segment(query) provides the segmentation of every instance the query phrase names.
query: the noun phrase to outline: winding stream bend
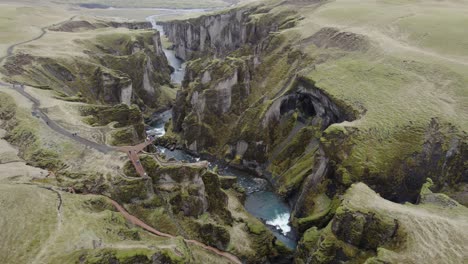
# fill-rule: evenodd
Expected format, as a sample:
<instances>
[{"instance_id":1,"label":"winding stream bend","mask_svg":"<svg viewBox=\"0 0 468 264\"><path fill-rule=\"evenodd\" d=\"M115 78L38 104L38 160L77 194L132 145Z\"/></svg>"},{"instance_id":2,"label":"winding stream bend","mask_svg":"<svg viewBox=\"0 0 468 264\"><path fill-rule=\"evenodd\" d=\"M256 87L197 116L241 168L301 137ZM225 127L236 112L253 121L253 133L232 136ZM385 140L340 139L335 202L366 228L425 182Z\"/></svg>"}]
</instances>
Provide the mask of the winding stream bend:
<instances>
[{"instance_id":1,"label":"winding stream bend","mask_svg":"<svg viewBox=\"0 0 468 264\"><path fill-rule=\"evenodd\" d=\"M235 168L228 166L216 161L211 161L209 166L213 168L218 165L218 174L228 176L236 176L238 180L238 184L245 189L247 197L244 205L247 211L264 222L277 238L290 248L295 249L297 242L297 238L295 233L289 225L289 221L291 209L274 191L270 183L264 179L258 178L253 175ZM172 83L181 84L185 73L185 62L175 56L175 51L164 49L163 50L168 60L169 65L175 69L171 76ZM160 137L165 134L165 125L172 117L172 109L155 115L146 134ZM194 156L182 150L170 150L160 146L156 146L159 152L164 154L168 158L173 158L179 161L194 162L200 161L200 158ZM156 18L164 15L156 15L145 18L153 24L153 28L164 34L163 27L156 24ZM172 15L178 12L200 12L200 9L192 10L183 10L175 9L167 11Z\"/></svg>"}]
</instances>

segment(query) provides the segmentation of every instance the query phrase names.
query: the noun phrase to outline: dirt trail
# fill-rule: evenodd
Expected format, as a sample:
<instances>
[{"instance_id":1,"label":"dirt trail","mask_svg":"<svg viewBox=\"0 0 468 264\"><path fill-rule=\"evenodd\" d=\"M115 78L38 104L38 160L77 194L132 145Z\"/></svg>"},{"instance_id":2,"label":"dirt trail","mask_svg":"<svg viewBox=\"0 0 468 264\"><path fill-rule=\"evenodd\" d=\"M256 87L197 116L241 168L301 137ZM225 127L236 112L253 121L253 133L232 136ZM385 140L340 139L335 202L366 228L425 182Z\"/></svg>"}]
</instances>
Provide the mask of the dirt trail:
<instances>
[{"instance_id":1,"label":"dirt trail","mask_svg":"<svg viewBox=\"0 0 468 264\"><path fill-rule=\"evenodd\" d=\"M159 236L170 238L175 238L175 236L165 233L159 231L148 225L136 217L130 214L118 203L112 199L108 198L109 200L120 213L130 222L135 225L139 226L147 231ZM233 263L242 264L242 262L235 256L227 252L221 251L216 248L206 245L196 240L184 239L185 242L193 244L199 246L220 256L224 257L228 259Z\"/></svg>"},{"instance_id":2,"label":"dirt trail","mask_svg":"<svg viewBox=\"0 0 468 264\"><path fill-rule=\"evenodd\" d=\"M46 30L50 27L60 25L67 22L71 21L77 16L75 15L64 21L54 24L47 26L41 28L41 34L29 40L23 41L12 45L7 48L7 54L4 56L0 57L0 64L7 58L13 54L14 48L20 45L26 44L37 40L43 37L47 32Z\"/></svg>"},{"instance_id":3,"label":"dirt trail","mask_svg":"<svg viewBox=\"0 0 468 264\"><path fill-rule=\"evenodd\" d=\"M33 102L33 112L37 113L42 120L52 129L58 133L61 134L86 146L97 150L103 153L107 153L114 150L114 148L96 143L81 137L77 136L61 127L54 121L49 118L40 108L40 101L25 91L22 86L6 83L0 81L0 86L8 87L13 89L28 99ZM7 51L7 55L0 57L0 64L2 64L4 60L12 55L15 47L28 43L35 41L43 37L47 32L47 28L65 23L73 20L77 16L74 16L64 21L56 24L55 24L41 28L42 33L38 36L26 41L20 42L12 45L8 47Z\"/></svg>"}]
</instances>

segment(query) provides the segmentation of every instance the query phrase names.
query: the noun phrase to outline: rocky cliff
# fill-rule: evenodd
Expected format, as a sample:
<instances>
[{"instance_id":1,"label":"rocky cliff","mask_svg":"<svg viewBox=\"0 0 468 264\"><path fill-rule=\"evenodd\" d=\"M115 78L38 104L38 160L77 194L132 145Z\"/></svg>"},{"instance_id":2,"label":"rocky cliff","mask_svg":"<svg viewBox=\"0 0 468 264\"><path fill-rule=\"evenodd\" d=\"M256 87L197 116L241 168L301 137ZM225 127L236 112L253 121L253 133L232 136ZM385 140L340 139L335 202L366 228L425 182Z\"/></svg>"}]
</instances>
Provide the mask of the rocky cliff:
<instances>
[{"instance_id":1,"label":"rocky cliff","mask_svg":"<svg viewBox=\"0 0 468 264\"><path fill-rule=\"evenodd\" d=\"M261 263L267 261L283 261L289 259L291 253L285 246L277 242L273 235L262 225L260 221L247 214L236 196L239 195L229 186L222 187L220 176L206 168L208 163L204 162L189 164L185 164L174 162L161 161L150 156L143 156L141 161L151 179L147 180L143 179L137 183L123 182L114 184L112 196L119 201L126 204L129 211L154 227L169 233L200 241L224 251L229 251L242 258L248 263ZM125 174L136 179L137 174L129 161L124 168Z\"/></svg>"},{"instance_id":2,"label":"rocky cliff","mask_svg":"<svg viewBox=\"0 0 468 264\"><path fill-rule=\"evenodd\" d=\"M47 56L23 53L16 54L7 60L4 72L12 81L20 82L33 86L56 90L66 97L74 98L78 93L81 97L80 101L102 104L116 104L123 103L128 105L137 104L144 110L148 108L158 110L166 108L171 104L172 96L170 91L170 69L163 52L159 33L152 30L137 30L150 27L150 23L122 23L98 21L72 21L50 29L56 31L62 31L74 38L75 46L70 47L75 52L82 52L82 55L73 57ZM94 31L99 28L101 33L86 37L81 36L83 32ZM129 28L128 32L122 32L121 27Z\"/></svg>"},{"instance_id":3,"label":"rocky cliff","mask_svg":"<svg viewBox=\"0 0 468 264\"><path fill-rule=\"evenodd\" d=\"M279 15L267 19L263 18L259 20L255 17L269 10L259 7L252 7L250 8L239 8L212 15L208 15L188 20L166 22L161 22L165 32L168 36L169 40L175 44L175 51L177 56L182 59L187 60L208 54L222 56L241 47L246 44L258 44L272 32L274 32L281 28L292 27L294 20L298 18L294 16L295 12L291 11L287 11L283 12Z\"/></svg>"},{"instance_id":4,"label":"rocky cliff","mask_svg":"<svg viewBox=\"0 0 468 264\"><path fill-rule=\"evenodd\" d=\"M466 152L467 137L460 125L453 125L440 115L408 114L413 121L395 119L389 111L375 106L372 98L385 102L389 98L376 99L372 89L360 88L360 83L365 87L378 87L380 81L390 79L375 72L377 80L371 78L364 70L353 75L347 73L362 66L354 64L356 60L369 60L369 51L379 52L368 36L335 28L325 27L312 30L301 24L302 14L298 6L316 4L285 2L276 6L262 6L238 8L218 14L182 21L172 21L163 24L180 58L190 59L182 89L177 95L172 126L173 131L181 136L182 143L186 148L199 153L207 152L227 161L232 165L253 171L270 179L279 194L295 205L291 222L302 233L311 228L327 228L333 219L341 216L336 214L340 197L352 183L363 181L386 199L397 202L417 202L422 185L428 176L435 181L435 189L444 190L451 194L460 192L459 186L467 185ZM363 219L364 227L366 221L376 222L372 215L349 216L343 214L342 219ZM335 236L343 236L339 223L332 226ZM390 232L388 237L378 237L379 243L384 243L394 235ZM354 245L365 251L370 248L357 241ZM420 71L412 67L411 74ZM359 93L360 89L365 90L368 94ZM373 251L379 246L372 245Z\"/></svg>"}]
</instances>

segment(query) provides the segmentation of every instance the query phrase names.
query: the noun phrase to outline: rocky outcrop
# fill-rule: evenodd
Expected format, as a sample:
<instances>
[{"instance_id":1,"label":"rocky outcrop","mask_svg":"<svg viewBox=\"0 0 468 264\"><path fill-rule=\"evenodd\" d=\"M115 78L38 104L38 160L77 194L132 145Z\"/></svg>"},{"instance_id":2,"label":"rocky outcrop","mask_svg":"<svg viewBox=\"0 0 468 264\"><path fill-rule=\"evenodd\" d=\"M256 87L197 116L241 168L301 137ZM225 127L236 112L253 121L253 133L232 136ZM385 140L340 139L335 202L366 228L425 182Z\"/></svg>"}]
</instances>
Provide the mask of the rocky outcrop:
<instances>
[{"instance_id":1,"label":"rocky outcrop","mask_svg":"<svg viewBox=\"0 0 468 264\"><path fill-rule=\"evenodd\" d=\"M142 30L129 33L114 31L111 27L120 27L124 26L142 28L150 28L152 24L119 24L103 21L98 22L72 21L73 23L60 25L64 27L70 27L70 37L73 38L73 30L80 30L81 26L92 25L103 29L91 38L77 41L78 44L83 44L84 56L64 57L35 57L25 54L17 54L8 59L7 64L3 72L14 80L33 86L56 90L61 94L60 98L75 100L78 95L80 101L89 103L113 105L123 103L128 105L135 104L139 105L143 110L164 109L171 105L173 98L170 91L170 76L171 70L163 51L159 33L152 30Z\"/></svg>"},{"instance_id":2,"label":"rocky outcrop","mask_svg":"<svg viewBox=\"0 0 468 264\"><path fill-rule=\"evenodd\" d=\"M183 90L178 92L175 105L173 109L173 126L175 131L185 133L186 146L193 151L198 151L216 145L216 134L220 132L221 127L214 127L217 122L222 115L241 111L243 101L248 95L248 90L245 81L250 74L252 66L252 61L247 59L246 61L238 60L226 61L208 61L198 60L190 62L187 67L187 71L184 82L184 85L197 83L197 85L188 87L184 86ZM199 68L204 70L198 73Z\"/></svg>"},{"instance_id":3,"label":"rocky outcrop","mask_svg":"<svg viewBox=\"0 0 468 264\"><path fill-rule=\"evenodd\" d=\"M269 108L262 121L262 125L266 127L273 122L278 122L279 119L290 112L298 112L301 118L305 120L313 116L312 124L321 123L321 129L323 130L334 123L339 123L345 121L345 120L350 121L355 118L352 113L347 113L342 109L323 91L317 88L313 82L299 78L293 93L289 93L275 100L275 101Z\"/></svg>"},{"instance_id":4,"label":"rocky outcrop","mask_svg":"<svg viewBox=\"0 0 468 264\"><path fill-rule=\"evenodd\" d=\"M163 86L168 86L170 82L170 69L162 49L159 33L148 35L138 40L128 43L125 49L128 53L119 55L118 57L109 55L100 58L101 63L108 68L117 70L132 82L132 90L131 103L136 103L142 106L147 106L154 109L165 108L170 100L163 92Z\"/></svg>"},{"instance_id":5,"label":"rocky outcrop","mask_svg":"<svg viewBox=\"0 0 468 264\"><path fill-rule=\"evenodd\" d=\"M108 71L103 68L97 68L95 72L93 77L95 81L95 87L100 87L100 89L97 89L95 95L98 100L102 100L104 103L109 104L124 103L122 99L126 100L127 98L132 96L132 84L130 79L126 77L122 77L113 73L112 71ZM130 89L130 94L122 96L129 87Z\"/></svg>"},{"instance_id":6,"label":"rocky outcrop","mask_svg":"<svg viewBox=\"0 0 468 264\"><path fill-rule=\"evenodd\" d=\"M266 10L255 8L240 8L230 10L219 14L204 16L188 20L180 21L174 21L159 23L163 25L164 31L168 36L169 40L175 44L176 55L182 59L187 60L207 54L224 55L241 47L246 44L250 44L255 45L261 42L271 32L277 31L280 28L291 27L295 24L286 24L296 18L294 12L288 11L275 16L268 20L257 21L253 16L258 13L264 13Z\"/></svg>"},{"instance_id":7,"label":"rocky outcrop","mask_svg":"<svg viewBox=\"0 0 468 264\"><path fill-rule=\"evenodd\" d=\"M327 226L320 229L313 227L307 230L299 243L295 259L296 263L334 263L341 262L364 263L416 263L427 260L427 256L432 254L437 255L448 262L458 263L464 257L463 248L456 246L466 238L466 232L460 230L460 223L466 221L462 215L466 213L467 209L445 195L433 193L429 190L432 183L429 179L421 193L422 199L419 205L393 203L382 198L363 183L353 184L344 194L333 218Z\"/></svg>"},{"instance_id":8,"label":"rocky outcrop","mask_svg":"<svg viewBox=\"0 0 468 264\"><path fill-rule=\"evenodd\" d=\"M121 88L120 102L124 104L129 105L131 104L133 89L131 84L126 87L122 89Z\"/></svg>"},{"instance_id":9,"label":"rocky outcrop","mask_svg":"<svg viewBox=\"0 0 468 264\"><path fill-rule=\"evenodd\" d=\"M112 132L111 138L108 143L115 145L133 145L138 143L144 139L144 125L141 111L134 105L129 107L127 104L120 104L112 106L82 106L80 109L80 114L84 117L83 121L92 126L106 126L113 122L113 127L118 130Z\"/></svg>"},{"instance_id":10,"label":"rocky outcrop","mask_svg":"<svg viewBox=\"0 0 468 264\"><path fill-rule=\"evenodd\" d=\"M337 166L334 170L333 178L338 186L348 186L355 180L363 181L387 199L398 202L416 202L421 188L429 176L434 182L435 190L450 189L456 189L458 184L466 184L468 180L468 172L462 162L468 157L467 146L467 137L450 124L442 123L436 119L432 119L425 129L412 132L407 132L401 137L403 142L408 141L412 143L411 147L415 149L411 154L402 155L402 150L395 149L396 153L387 153L386 162L389 166L371 170L364 165L353 167L348 165L352 157L353 147L350 138L359 136L359 131L353 129L345 130L331 130L326 133L322 141L325 153ZM382 179L382 175L391 175L391 180ZM406 129L411 130L408 126Z\"/></svg>"},{"instance_id":11,"label":"rocky outcrop","mask_svg":"<svg viewBox=\"0 0 468 264\"><path fill-rule=\"evenodd\" d=\"M333 263L356 260L359 254L373 256L378 247L394 241L400 229L397 219L373 212L339 209L340 197L355 182L363 181L387 199L398 202L416 202L426 175L432 178L436 188L466 183L467 175L462 160L466 160L466 136L452 125L432 120L426 129L412 124L394 127L390 133L384 128L361 128L358 122L349 123L365 115L367 110L358 102L341 101L339 90L325 89L326 82L314 82L321 77L302 73L311 72L329 57L366 52L373 47L366 36L331 28L319 29L303 40L292 30L282 32L283 28L294 25L294 15L289 15L290 22L272 24L267 16L275 17L279 13L265 8L253 8L242 12L235 10L221 14L183 21L167 22L164 26L175 46L178 56L190 60L182 89L177 96L172 129L179 134L185 147L195 152L207 152L227 161L232 165L253 171L266 177L273 183L277 192L295 206L291 219L294 226L305 236L310 228L315 228L303 242L304 246L314 244L313 255L306 254L305 263ZM295 46L308 45L320 54L303 54L304 50ZM369 151L375 145L380 150L378 158L371 155ZM375 130L381 129L371 141L367 139ZM363 148L364 142L369 142L369 147ZM260 32L254 37L253 31Z\"/></svg>"}]
</instances>

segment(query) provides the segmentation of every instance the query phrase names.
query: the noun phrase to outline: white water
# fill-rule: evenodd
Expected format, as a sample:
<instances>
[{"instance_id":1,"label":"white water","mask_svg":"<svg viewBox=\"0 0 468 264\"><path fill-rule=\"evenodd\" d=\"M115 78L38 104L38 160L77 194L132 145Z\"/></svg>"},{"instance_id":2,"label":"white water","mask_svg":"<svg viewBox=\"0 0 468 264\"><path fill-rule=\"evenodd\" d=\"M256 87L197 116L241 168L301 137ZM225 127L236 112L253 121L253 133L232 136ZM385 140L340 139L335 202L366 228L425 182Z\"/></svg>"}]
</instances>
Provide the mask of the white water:
<instances>
[{"instance_id":1,"label":"white water","mask_svg":"<svg viewBox=\"0 0 468 264\"><path fill-rule=\"evenodd\" d=\"M165 131L164 127L160 128L162 127L156 127L158 128L154 128L146 131L147 135L151 135L156 137L160 137L164 136L165 132Z\"/></svg>"},{"instance_id":2,"label":"white water","mask_svg":"<svg viewBox=\"0 0 468 264\"><path fill-rule=\"evenodd\" d=\"M291 226L290 228L289 223L290 214L288 213L278 214L274 219L266 221L266 224L277 227L280 229L284 236L291 231Z\"/></svg>"},{"instance_id":3,"label":"white water","mask_svg":"<svg viewBox=\"0 0 468 264\"><path fill-rule=\"evenodd\" d=\"M246 189L248 194L245 206L250 213L259 218L265 220L266 224L277 228L276 230L270 228L273 233L283 242L291 248L295 248L296 244L295 240L289 236L292 230L289 224L290 210L288 206L271 191L264 189L266 187L256 182L252 176L240 171L226 168L226 175L234 175L238 177L238 181L242 187ZM171 75L171 81L179 84L182 82L185 72L185 63L175 56L175 51L163 49L169 63L175 70ZM150 135L154 135L159 138L165 134L164 124L172 117L172 111L167 111L162 113L159 121L151 125L152 129L146 132ZM174 158L177 160L184 160L190 162L198 162L200 158L191 156L183 151L179 150L171 151L162 147L158 147L159 151L164 154L169 158ZM152 24L153 28L159 31L162 35L164 34L163 27L157 24L156 18L166 15L170 15L179 12L192 12L194 11L177 9L175 10L167 10L168 14L150 16L145 19ZM195 10L198 12L201 10Z\"/></svg>"}]
</instances>

